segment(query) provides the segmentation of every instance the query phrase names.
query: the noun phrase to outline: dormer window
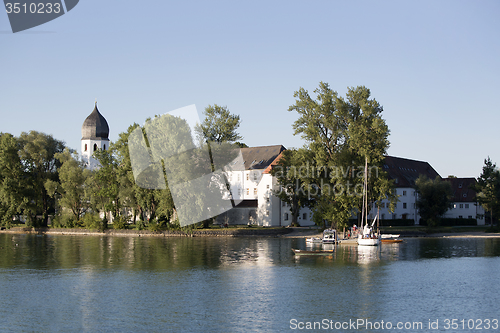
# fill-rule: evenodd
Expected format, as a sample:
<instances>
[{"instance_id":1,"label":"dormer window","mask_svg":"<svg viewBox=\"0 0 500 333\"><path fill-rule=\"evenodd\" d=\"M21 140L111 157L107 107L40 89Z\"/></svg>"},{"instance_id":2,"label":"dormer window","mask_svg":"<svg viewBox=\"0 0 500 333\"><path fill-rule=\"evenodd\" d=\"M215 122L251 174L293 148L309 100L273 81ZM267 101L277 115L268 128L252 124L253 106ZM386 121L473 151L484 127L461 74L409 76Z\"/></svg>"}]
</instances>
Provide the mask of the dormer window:
<instances>
[{"instance_id":1,"label":"dormer window","mask_svg":"<svg viewBox=\"0 0 500 333\"><path fill-rule=\"evenodd\" d=\"M461 182L458 186L458 188L462 188L463 184Z\"/></svg>"}]
</instances>

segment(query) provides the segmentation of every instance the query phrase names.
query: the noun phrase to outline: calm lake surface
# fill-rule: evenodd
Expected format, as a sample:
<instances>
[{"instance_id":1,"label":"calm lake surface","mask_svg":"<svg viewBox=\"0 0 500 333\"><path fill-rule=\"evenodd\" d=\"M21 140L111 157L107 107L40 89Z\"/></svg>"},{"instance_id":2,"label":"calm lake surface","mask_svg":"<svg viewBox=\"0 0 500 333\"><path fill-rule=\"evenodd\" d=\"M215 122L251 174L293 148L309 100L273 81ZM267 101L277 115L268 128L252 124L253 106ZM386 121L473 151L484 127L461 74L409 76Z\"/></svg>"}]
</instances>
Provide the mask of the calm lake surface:
<instances>
[{"instance_id":1,"label":"calm lake surface","mask_svg":"<svg viewBox=\"0 0 500 333\"><path fill-rule=\"evenodd\" d=\"M247 237L188 238L63 236L0 234L0 332L264 332L297 331L378 332L423 332L500 331L500 239L467 239L429 238L407 239L402 244L384 244L377 248L342 245L335 247L335 255L324 257L295 257L290 248L306 248L304 239Z\"/></svg>"}]
</instances>

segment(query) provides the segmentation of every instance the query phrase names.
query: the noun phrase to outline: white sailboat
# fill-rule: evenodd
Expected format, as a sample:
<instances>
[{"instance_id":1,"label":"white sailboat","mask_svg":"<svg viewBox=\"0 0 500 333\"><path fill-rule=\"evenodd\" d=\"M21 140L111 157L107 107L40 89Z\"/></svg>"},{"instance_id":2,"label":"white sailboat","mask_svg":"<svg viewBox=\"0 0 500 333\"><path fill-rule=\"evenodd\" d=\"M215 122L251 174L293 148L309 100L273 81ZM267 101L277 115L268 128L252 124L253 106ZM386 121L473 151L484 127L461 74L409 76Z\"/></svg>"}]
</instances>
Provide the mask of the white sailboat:
<instances>
[{"instance_id":1,"label":"white sailboat","mask_svg":"<svg viewBox=\"0 0 500 333\"><path fill-rule=\"evenodd\" d=\"M361 221L361 225L360 232L358 236L357 242L359 246L376 246L380 244L380 233L374 231L375 222L376 222L378 215L377 215L370 226L368 223L368 201L367 188L368 184L367 175L367 159L365 156L365 171L364 176L363 199L363 203Z\"/></svg>"}]
</instances>

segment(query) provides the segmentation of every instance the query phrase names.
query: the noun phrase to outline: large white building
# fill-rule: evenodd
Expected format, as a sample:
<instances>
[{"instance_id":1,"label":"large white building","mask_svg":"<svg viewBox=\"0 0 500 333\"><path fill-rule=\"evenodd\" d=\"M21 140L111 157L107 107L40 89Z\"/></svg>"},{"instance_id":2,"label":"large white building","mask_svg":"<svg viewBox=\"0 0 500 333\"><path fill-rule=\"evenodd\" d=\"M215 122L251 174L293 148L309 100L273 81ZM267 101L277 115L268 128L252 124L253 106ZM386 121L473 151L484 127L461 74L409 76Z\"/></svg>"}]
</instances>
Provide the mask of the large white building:
<instances>
[{"instance_id":1,"label":"large white building","mask_svg":"<svg viewBox=\"0 0 500 333\"><path fill-rule=\"evenodd\" d=\"M476 183L475 178L447 178L443 180L451 183L453 194L453 207L445 213L444 218L454 218L477 219L477 225L485 225L484 213L485 214L484 208L475 202L476 193L472 186Z\"/></svg>"},{"instance_id":2,"label":"large white building","mask_svg":"<svg viewBox=\"0 0 500 333\"><path fill-rule=\"evenodd\" d=\"M218 223L242 224L252 224L262 226L287 226L291 224L292 219L289 207L276 196L273 194L273 190L278 191L280 187L275 177L270 174L272 166L276 164L279 159L280 155L286 148L281 145L274 145L272 146L266 146L247 148L242 148L241 151L244 163L244 170L227 172L227 177L229 182L232 195L236 202L241 200L236 207L221 215L217 219ZM303 208L300 212L299 217L297 222L302 226L307 226L314 225L311 211L307 208Z\"/></svg>"}]
</instances>

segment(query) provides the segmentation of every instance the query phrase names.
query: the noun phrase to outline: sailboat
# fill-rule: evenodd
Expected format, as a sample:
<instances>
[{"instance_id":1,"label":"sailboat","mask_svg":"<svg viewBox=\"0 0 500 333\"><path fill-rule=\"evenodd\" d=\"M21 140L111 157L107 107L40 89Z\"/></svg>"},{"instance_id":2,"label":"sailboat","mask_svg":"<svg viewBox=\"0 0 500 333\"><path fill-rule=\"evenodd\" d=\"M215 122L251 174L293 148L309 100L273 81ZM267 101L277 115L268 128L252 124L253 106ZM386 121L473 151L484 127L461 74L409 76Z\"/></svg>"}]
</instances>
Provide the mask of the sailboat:
<instances>
[{"instance_id":1,"label":"sailboat","mask_svg":"<svg viewBox=\"0 0 500 333\"><path fill-rule=\"evenodd\" d=\"M365 156L365 171L364 176L363 199L363 203L361 221L361 225L360 232L358 236L357 242L359 246L376 246L380 244L380 233L374 232L374 226L378 216L378 214L374 219L371 225L368 224L368 196L367 192L368 188L367 171L367 159Z\"/></svg>"}]
</instances>

